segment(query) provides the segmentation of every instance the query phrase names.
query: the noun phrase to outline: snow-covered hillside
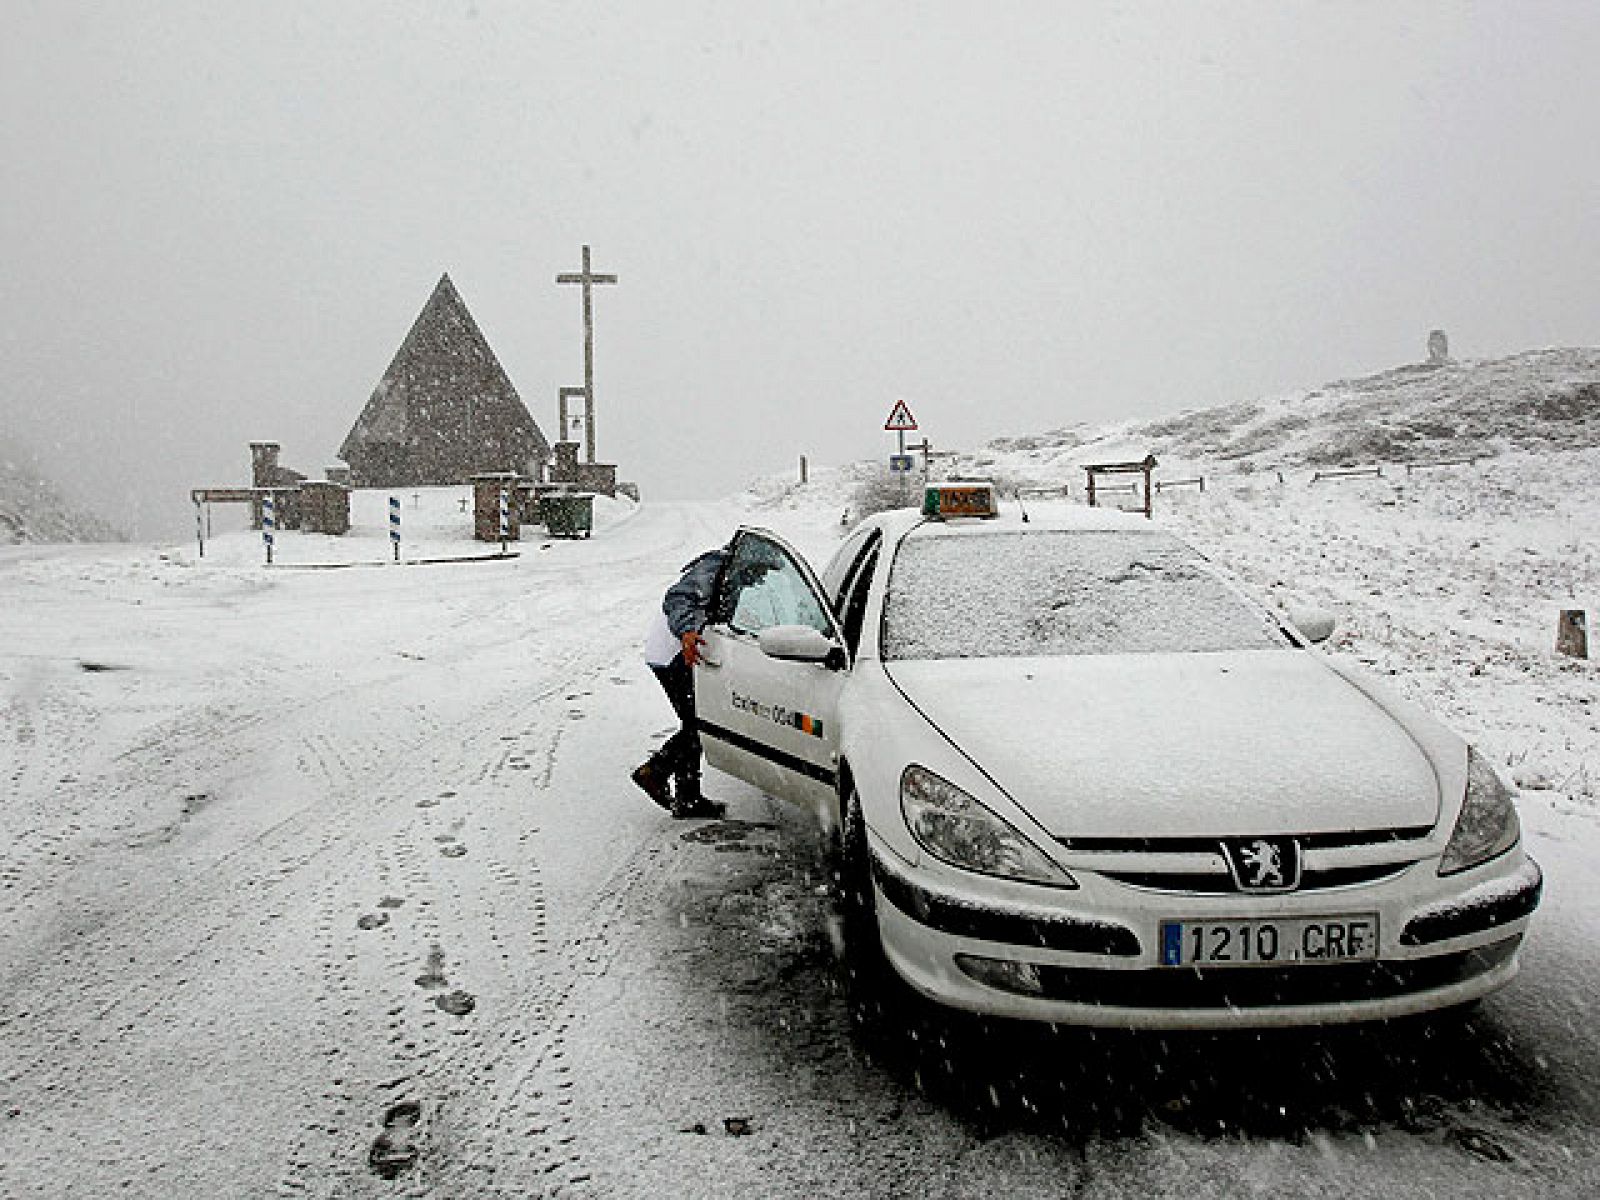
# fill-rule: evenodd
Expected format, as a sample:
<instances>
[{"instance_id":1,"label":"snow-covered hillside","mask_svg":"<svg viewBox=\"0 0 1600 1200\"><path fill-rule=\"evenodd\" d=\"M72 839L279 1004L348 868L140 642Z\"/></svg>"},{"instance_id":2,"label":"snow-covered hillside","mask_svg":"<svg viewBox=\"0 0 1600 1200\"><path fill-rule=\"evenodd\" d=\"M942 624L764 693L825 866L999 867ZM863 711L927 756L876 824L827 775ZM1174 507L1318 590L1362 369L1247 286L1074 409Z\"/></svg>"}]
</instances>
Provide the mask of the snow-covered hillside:
<instances>
[{"instance_id":1,"label":"snow-covered hillside","mask_svg":"<svg viewBox=\"0 0 1600 1200\"><path fill-rule=\"evenodd\" d=\"M106 521L69 503L34 469L28 456L20 447L0 441L0 544L122 541L124 537Z\"/></svg>"},{"instance_id":2,"label":"snow-covered hillside","mask_svg":"<svg viewBox=\"0 0 1600 1200\"><path fill-rule=\"evenodd\" d=\"M1024 472L1059 470L1110 458L1118 448L1154 453L1165 465L1204 464L1213 476L1282 470L1413 464L1489 456L1513 450L1561 451L1600 446L1600 349L1551 348L1495 359L1412 365L1271 398L1187 412L1171 418L1100 430L1075 427L1035 436L997 440L972 459L977 466L986 458Z\"/></svg>"}]
</instances>

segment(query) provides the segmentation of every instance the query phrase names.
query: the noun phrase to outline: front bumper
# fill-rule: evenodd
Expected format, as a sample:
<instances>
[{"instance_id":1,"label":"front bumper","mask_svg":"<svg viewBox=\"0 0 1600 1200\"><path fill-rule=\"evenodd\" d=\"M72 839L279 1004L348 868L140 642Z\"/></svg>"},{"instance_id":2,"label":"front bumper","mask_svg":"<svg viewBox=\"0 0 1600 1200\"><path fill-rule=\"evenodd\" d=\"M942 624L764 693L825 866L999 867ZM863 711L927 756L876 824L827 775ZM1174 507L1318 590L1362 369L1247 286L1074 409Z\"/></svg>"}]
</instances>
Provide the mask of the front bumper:
<instances>
[{"instance_id":1,"label":"front bumper","mask_svg":"<svg viewBox=\"0 0 1600 1200\"><path fill-rule=\"evenodd\" d=\"M1104 884L1074 892L1034 889L911 866L875 844L872 857L880 937L889 963L912 987L940 1003L980 1013L1066 1024L1133 1028L1218 1029L1332 1024L1390 1019L1464 1004L1506 985L1518 971L1517 950L1543 887L1538 865L1519 853L1471 873L1467 882L1436 880L1428 863L1416 864L1424 883L1390 880L1375 885L1307 895L1191 897ZM1165 967L1158 965L1157 930L1162 919L1240 919L1378 912L1380 944L1376 961L1285 966Z\"/></svg>"}]
</instances>

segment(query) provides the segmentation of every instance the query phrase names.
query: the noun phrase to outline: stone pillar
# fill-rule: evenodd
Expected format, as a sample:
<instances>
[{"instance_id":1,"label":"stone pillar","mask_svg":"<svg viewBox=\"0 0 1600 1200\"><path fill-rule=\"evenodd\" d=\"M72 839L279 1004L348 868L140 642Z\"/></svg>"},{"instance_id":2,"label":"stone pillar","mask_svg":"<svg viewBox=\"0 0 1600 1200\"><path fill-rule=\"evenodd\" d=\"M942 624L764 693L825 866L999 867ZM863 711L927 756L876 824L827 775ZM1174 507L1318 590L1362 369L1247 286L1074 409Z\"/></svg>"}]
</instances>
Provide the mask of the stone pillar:
<instances>
[{"instance_id":1,"label":"stone pillar","mask_svg":"<svg viewBox=\"0 0 1600 1200\"><path fill-rule=\"evenodd\" d=\"M1556 649L1559 654L1584 659L1588 658L1588 645L1585 609L1564 609L1559 612Z\"/></svg>"},{"instance_id":2,"label":"stone pillar","mask_svg":"<svg viewBox=\"0 0 1600 1200\"><path fill-rule=\"evenodd\" d=\"M477 474L470 476L474 494L474 536L478 541L492 542L501 541L499 510L502 489L507 493L509 507L507 540L520 540L519 514L516 493L519 476L509 472Z\"/></svg>"},{"instance_id":3,"label":"stone pillar","mask_svg":"<svg viewBox=\"0 0 1600 1200\"><path fill-rule=\"evenodd\" d=\"M335 535L342 535L349 531L350 523L349 489L335 482L319 481L301 484L301 503L304 526L308 532Z\"/></svg>"},{"instance_id":4,"label":"stone pillar","mask_svg":"<svg viewBox=\"0 0 1600 1200\"><path fill-rule=\"evenodd\" d=\"M278 442L250 442L252 458L252 484L258 488L272 487L276 485L279 468L278 460L281 446Z\"/></svg>"}]
</instances>

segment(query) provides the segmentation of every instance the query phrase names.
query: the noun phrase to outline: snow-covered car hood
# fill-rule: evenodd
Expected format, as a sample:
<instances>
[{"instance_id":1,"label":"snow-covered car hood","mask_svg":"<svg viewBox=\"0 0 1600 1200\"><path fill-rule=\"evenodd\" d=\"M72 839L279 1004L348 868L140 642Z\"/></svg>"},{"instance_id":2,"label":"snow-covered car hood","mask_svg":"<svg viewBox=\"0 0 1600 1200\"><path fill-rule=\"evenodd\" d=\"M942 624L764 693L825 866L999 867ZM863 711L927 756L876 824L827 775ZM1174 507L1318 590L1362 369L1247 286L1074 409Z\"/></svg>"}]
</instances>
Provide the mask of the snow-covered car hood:
<instances>
[{"instance_id":1,"label":"snow-covered car hood","mask_svg":"<svg viewBox=\"0 0 1600 1200\"><path fill-rule=\"evenodd\" d=\"M884 664L893 680L929 719L1054 837L1238 836L1427 826L1439 817L1439 785L1430 761L1398 721L1309 652L1272 650L1237 653L899 661Z\"/></svg>"}]
</instances>

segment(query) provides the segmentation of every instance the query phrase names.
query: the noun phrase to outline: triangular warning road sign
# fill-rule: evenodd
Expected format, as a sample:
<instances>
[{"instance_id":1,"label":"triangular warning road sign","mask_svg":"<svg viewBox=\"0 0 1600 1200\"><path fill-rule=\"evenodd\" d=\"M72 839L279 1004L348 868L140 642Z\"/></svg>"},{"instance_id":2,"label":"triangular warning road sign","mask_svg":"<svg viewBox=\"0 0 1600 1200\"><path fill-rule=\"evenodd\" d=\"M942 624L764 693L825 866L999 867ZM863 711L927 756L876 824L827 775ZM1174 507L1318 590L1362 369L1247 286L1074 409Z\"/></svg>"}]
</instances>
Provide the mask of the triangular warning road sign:
<instances>
[{"instance_id":1,"label":"triangular warning road sign","mask_svg":"<svg viewBox=\"0 0 1600 1200\"><path fill-rule=\"evenodd\" d=\"M918 424L905 402L901 400L896 402L884 426L885 431L912 431L918 429Z\"/></svg>"}]
</instances>

